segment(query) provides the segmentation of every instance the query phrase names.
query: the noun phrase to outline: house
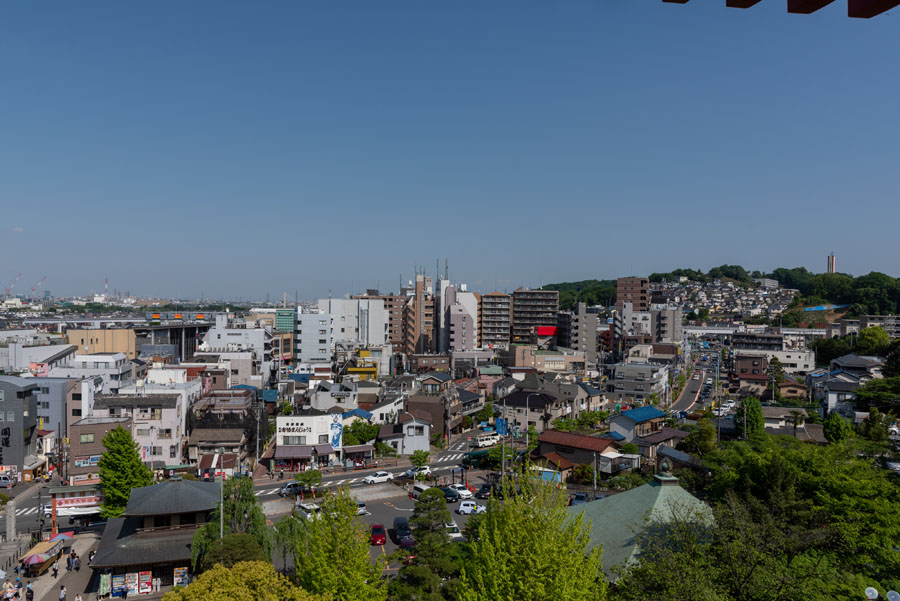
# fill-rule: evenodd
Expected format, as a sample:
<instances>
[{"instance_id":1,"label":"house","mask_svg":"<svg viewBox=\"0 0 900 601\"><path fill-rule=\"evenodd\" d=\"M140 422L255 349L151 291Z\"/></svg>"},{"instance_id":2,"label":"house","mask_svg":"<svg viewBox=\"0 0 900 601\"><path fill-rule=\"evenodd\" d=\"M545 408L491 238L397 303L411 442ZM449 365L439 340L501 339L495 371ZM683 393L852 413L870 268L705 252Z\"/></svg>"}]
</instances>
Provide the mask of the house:
<instances>
[{"instance_id":1,"label":"house","mask_svg":"<svg viewBox=\"0 0 900 601\"><path fill-rule=\"evenodd\" d=\"M452 381L451 377L448 373L438 372L430 372L423 375L418 378L419 383L419 387L423 394L430 395L438 395L448 390Z\"/></svg>"},{"instance_id":2,"label":"house","mask_svg":"<svg viewBox=\"0 0 900 601\"><path fill-rule=\"evenodd\" d=\"M872 356L862 356L852 353L832 360L829 366L830 371L839 370L843 370L860 378L863 384L867 380L883 377L882 370L884 363L883 358Z\"/></svg>"},{"instance_id":3,"label":"house","mask_svg":"<svg viewBox=\"0 0 900 601\"><path fill-rule=\"evenodd\" d=\"M799 413L804 422L808 414L804 409L798 408L791 408L767 406L763 406L762 411L766 429L781 429L792 426L795 413Z\"/></svg>"},{"instance_id":4,"label":"house","mask_svg":"<svg viewBox=\"0 0 900 601\"><path fill-rule=\"evenodd\" d=\"M368 409L369 412L372 416L372 422L380 424L390 423L394 423L397 417L404 407L404 396L394 393L386 393L379 401Z\"/></svg>"},{"instance_id":5,"label":"house","mask_svg":"<svg viewBox=\"0 0 900 601\"><path fill-rule=\"evenodd\" d=\"M611 475L640 467L640 459L638 455L622 454L611 439L549 429L541 433L538 439L538 446L532 454L537 462L546 464L561 472L564 481L567 477L570 469L579 464L592 465L596 462L598 472Z\"/></svg>"},{"instance_id":6,"label":"house","mask_svg":"<svg viewBox=\"0 0 900 601\"><path fill-rule=\"evenodd\" d=\"M203 482L172 479L160 483L131 490L128 503L121 517L110 518L105 527L90 568L98 573L112 573L114 586L118 575L147 572L163 586L171 586L175 583L175 574L188 574L191 570L191 544L197 529L209 521L210 514L219 504L220 484L216 482ZM151 592L149 579L146 588L134 581L135 589L128 594L138 593L137 586L141 587L142 594Z\"/></svg>"},{"instance_id":7,"label":"house","mask_svg":"<svg viewBox=\"0 0 900 601\"><path fill-rule=\"evenodd\" d=\"M609 579L614 581L618 578L616 570L637 562L640 554L639 541L642 533L649 527L668 524L677 518L707 524L712 524L713 513L710 507L681 487L678 479L666 470L654 476L651 482L624 492L583 504L566 508L571 517L582 515L586 524L591 524L588 533L590 539L589 548L603 547L603 569Z\"/></svg>"},{"instance_id":8,"label":"house","mask_svg":"<svg viewBox=\"0 0 900 601\"><path fill-rule=\"evenodd\" d=\"M358 407L358 392L357 383L350 381L337 382L325 381L319 381L309 393L309 402L313 409L323 411L344 412Z\"/></svg>"},{"instance_id":9,"label":"house","mask_svg":"<svg viewBox=\"0 0 900 601\"><path fill-rule=\"evenodd\" d=\"M682 440L690 434L682 430L667 427L663 427L658 430L646 436L633 438L632 442L636 444L639 448L642 456L646 458L650 461L655 461L659 449L664 447L673 448Z\"/></svg>"},{"instance_id":10,"label":"house","mask_svg":"<svg viewBox=\"0 0 900 601\"><path fill-rule=\"evenodd\" d=\"M234 454L240 463L247 463L248 455L246 446L247 438L241 428L195 428L189 438L187 450L189 463L196 464L200 461L202 456L216 454L222 448L226 454Z\"/></svg>"},{"instance_id":11,"label":"house","mask_svg":"<svg viewBox=\"0 0 900 601\"><path fill-rule=\"evenodd\" d=\"M610 418L610 433L621 435L624 442L630 442L636 437L646 437L661 430L666 414L662 411L653 406L648 405L619 413Z\"/></svg>"},{"instance_id":12,"label":"house","mask_svg":"<svg viewBox=\"0 0 900 601\"><path fill-rule=\"evenodd\" d=\"M233 453L221 453L215 452L202 455L199 460L197 468L197 476L206 481L212 481L217 477L230 478L241 471L241 463L237 454Z\"/></svg>"},{"instance_id":13,"label":"house","mask_svg":"<svg viewBox=\"0 0 900 601\"><path fill-rule=\"evenodd\" d=\"M782 399L807 399L809 390L806 385L790 377L786 377L785 380L777 384L777 389L779 394Z\"/></svg>"},{"instance_id":14,"label":"house","mask_svg":"<svg viewBox=\"0 0 900 601\"><path fill-rule=\"evenodd\" d=\"M389 445L400 455L410 455L419 450L429 451L430 447L431 424L430 415L421 411L412 410L401 413L396 424L386 424L381 426L378 437L379 441Z\"/></svg>"}]
</instances>

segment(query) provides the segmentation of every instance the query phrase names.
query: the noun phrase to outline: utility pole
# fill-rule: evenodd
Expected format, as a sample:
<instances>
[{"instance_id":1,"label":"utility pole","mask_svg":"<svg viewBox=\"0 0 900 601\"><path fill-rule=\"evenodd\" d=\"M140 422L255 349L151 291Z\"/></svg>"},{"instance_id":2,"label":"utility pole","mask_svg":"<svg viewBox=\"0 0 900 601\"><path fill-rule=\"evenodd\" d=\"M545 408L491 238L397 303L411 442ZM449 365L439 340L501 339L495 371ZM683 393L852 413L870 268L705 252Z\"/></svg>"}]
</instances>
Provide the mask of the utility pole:
<instances>
[{"instance_id":1,"label":"utility pole","mask_svg":"<svg viewBox=\"0 0 900 601\"><path fill-rule=\"evenodd\" d=\"M597 495L597 454L595 450L593 453L593 468L592 472L593 478L593 495L592 499L596 501Z\"/></svg>"},{"instance_id":2,"label":"utility pole","mask_svg":"<svg viewBox=\"0 0 900 601\"><path fill-rule=\"evenodd\" d=\"M507 411L506 396L504 396L503 403L503 412L505 425L504 426L504 440L501 441L501 450L502 454L501 465L501 479L505 474L505 455L506 443L505 438L509 437L509 421Z\"/></svg>"},{"instance_id":3,"label":"utility pole","mask_svg":"<svg viewBox=\"0 0 900 601\"><path fill-rule=\"evenodd\" d=\"M220 448L218 449L222 466L222 474L220 478L220 539L224 538L224 482L225 478L224 471L224 448Z\"/></svg>"}]
</instances>

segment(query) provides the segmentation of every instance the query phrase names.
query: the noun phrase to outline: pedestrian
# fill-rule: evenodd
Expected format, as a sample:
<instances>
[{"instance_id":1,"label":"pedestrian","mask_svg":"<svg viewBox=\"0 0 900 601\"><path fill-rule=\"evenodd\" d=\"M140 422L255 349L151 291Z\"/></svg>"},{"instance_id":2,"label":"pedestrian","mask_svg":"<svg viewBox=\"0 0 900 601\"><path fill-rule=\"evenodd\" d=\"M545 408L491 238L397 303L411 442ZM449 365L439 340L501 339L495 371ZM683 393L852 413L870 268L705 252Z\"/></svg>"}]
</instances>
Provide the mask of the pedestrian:
<instances>
[{"instance_id":1,"label":"pedestrian","mask_svg":"<svg viewBox=\"0 0 900 601\"><path fill-rule=\"evenodd\" d=\"M59 597L59 601L66 601L67 597L67 590L64 584L60 588Z\"/></svg>"},{"instance_id":2,"label":"pedestrian","mask_svg":"<svg viewBox=\"0 0 900 601\"><path fill-rule=\"evenodd\" d=\"M78 572L80 571L81 563L81 558L76 555L74 559L74 563L75 571Z\"/></svg>"},{"instance_id":3,"label":"pedestrian","mask_svg":"<svg viewBox=\"0 0 900 601\"><path fill-rule=\"evenodd\" d=\"M28 586L26 589L25 597L26 601L33 601L34 599L34 592L32 588L31 589L31 584L30 582Z\"/></svg>"},{"instance_id":4,"label":"pedestrian","mask_svg":"<svg viewBox=\"0 0 900 601\"><path fill-rule=\"evenodd\" d=\"M52 567L52 574L54 579L58 578L59 564L58 558L54 563Z\"/></svg>"},{"instance_id":5,"label":"pedestrian","mask_svg":"<svg viewBox=\"0 0 900 601\"><path fill-rule=\"evenodd\" d=\"M72 571L73 563L73 559L71 555L71 554L66 556L66 569L67 573Z\"/></svg>"},{"instance_id":6,"label":"pedestrian","mask_svg":"<svg viewBox=\"0 0 900 601\"><path fill-rule=\"evenodd\" d=\"M123 601L127 599L129 591L128 587L127 586L123 588L122 593L122 597Z\"/></svg>"},{"instance_id":7,"label":"pedestrian","mask_svg":"<svg viewBox=\"0 0 900 601\"><path fill-rule=\"evenodd\" d=\"M279 480L283 480L284 475L284 471L282 468L279 473Z\"/></svg>"},{"instance_id":8,"label":"pedestrian","mask_svg":"<svg viewBox=\"0 0 900 601\"><path fill-rule=\"evenodd\" d=\"M79 593L80 594L76 594L74 601L83 601L82 595Z\"/></svg>"}]
</instances>

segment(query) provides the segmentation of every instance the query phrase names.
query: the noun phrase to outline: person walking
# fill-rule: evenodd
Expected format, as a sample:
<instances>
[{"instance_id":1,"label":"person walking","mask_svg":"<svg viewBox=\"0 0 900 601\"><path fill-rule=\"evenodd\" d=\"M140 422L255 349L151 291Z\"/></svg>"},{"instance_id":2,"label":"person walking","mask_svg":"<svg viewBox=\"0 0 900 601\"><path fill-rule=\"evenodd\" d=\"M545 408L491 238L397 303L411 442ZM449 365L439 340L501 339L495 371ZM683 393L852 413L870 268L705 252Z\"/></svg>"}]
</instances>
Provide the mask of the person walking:
<instances>
[{"instance_id":1,"label":"person walking","mask_svg":"<svg viewBox=\"0 0 900 601\"><path fill-rule=\"evenodd\" d=\"M52 574L54 579L58 578L59 566L59 560L57 559L54 563L52 567Z\"/></svg>"},{"instance_id":2,"label":"person walking","mask_svg":"<svg viewBox=\"0 0 900 601\"><path fill-rule=\"evenodd\" d=\"M59 601L66 601L67 597L67 590L65 584L60 587L59 597Z\"/></svg>"},{"instance_id":3,"label":"person walking","mask_svg":"<svg viewBox=\"0 0 900 601\"><path fill-rule=\"evenodd\" d=\"M82 595L79 593L80 594L76 594L74 601L83 601Z\"/></svg>"}]
</instances>

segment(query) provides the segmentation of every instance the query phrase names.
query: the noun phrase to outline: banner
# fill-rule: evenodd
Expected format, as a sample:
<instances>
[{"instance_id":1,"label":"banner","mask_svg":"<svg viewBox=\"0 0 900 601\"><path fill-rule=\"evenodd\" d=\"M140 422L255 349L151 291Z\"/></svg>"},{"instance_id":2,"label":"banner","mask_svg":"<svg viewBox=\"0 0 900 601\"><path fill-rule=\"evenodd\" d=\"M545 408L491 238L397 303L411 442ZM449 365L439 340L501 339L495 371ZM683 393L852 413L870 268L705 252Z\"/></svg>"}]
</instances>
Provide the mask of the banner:
<instances>
[{"instance_id":1,"label":"banner","mask_svg":"<svg viewBox=\"0 0 900 601\"><path fill-rule=\"evenodd\" d=\"M111 574L101 574L100 577L98 592L98 596L103 596L107 595L111 593Z\"/></svg>"}]
</instances>

